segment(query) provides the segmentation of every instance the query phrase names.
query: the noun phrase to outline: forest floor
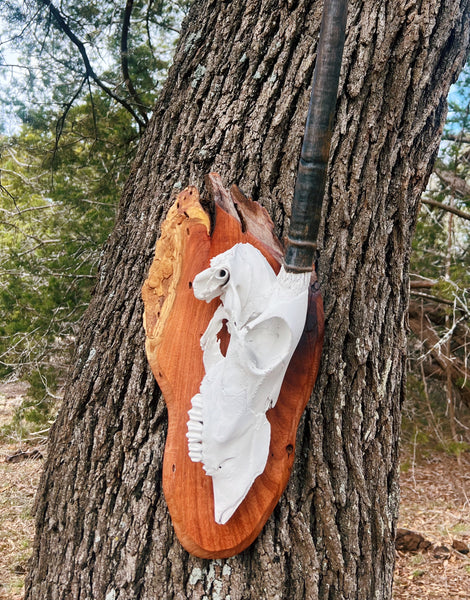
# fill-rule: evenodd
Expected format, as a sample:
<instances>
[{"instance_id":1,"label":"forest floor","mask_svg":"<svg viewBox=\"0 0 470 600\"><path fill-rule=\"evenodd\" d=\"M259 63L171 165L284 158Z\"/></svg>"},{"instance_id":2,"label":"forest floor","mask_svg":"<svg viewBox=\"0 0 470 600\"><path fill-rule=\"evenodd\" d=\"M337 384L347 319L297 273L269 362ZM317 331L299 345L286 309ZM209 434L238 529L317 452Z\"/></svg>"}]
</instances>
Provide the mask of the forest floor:
<instances>
[{"instance_id":1,"label":"forest floor","mask_svg":"<svg viewBox=\"0 0 470 600\"><path fill-rule=\"evenodd\" d=\"M470 453L462 454L459 458L438 452L417 459L405 451L402 461L401 486L401 505L399 527L421 534L430 545L426 551L397 551L394 591L394 600L439 600L470 599L470 555L458 551L454 548L460 542L470 547ZM25 445L21 439L10 438L0 442L0 600L19 600L23 598L24 579L32 547L34 531L33 504L42 466L42 460L23 455L12 458L19 450L29 452L35 447L44 455L44 447ZM0 385L0 427L10 421L26 390L23 385L14 384Z\"/></svg>"},{"instance_id":2,"label":"forest floor","mask_svg":"<svg viewBox=\"0 0 470 600\"><path fill-rule=\"evenodd\" d=\"M42 461L29 459L12 462L11 457L20 450L31 450L30 446L24 444L22 440L12 435L0 440L0 600L19 600L23 598L24 580L29 558L31 554L34 531L34 521L32 513L35 492L38 485L42 467ZM15 411L20 405L28 387L20 383L9 384L0 384L0 428L9 424Z\"/></svg>"},{"instance_id":3,"label":"forest floor","mask_svg":"<svg viewBox=\"0 0 470 600\"><path fill-rule=\"evenodd\" d=\"M395 573L394 600L448 600L461 599L470 600L470 555L467 551L470 546L470 453L460 454L460 459L441 452L437 452L415 461L408 455L402 458L401 487L401 498L399 527L420 533L431 545L426 551L416 552L408 552L398 551ZM463 552L455 549L460 547Z\"/></svg>"}]
</instances>

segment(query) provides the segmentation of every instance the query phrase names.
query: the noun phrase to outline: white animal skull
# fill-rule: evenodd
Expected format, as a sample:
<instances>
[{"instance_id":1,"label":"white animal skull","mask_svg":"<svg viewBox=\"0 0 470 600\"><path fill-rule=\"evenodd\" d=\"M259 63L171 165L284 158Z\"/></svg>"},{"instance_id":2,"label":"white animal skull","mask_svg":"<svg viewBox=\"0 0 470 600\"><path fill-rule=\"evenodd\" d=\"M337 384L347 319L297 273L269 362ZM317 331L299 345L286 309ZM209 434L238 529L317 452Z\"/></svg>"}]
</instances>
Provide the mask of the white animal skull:
<instances>
[{"instance_id":1,"label":"white animal skull","mask_svg":"<svg viewBox=\"0 0 470 600\"><path fill-rule=\"evenodd\" d=\"M267 461L270 442L270 426L265 412L276 403L288 365L303 331L307 309L310 273L294 274L288 273L281 267L278 277L260 251L250 244L237 244L229 250L213 258L208 269L198 274L192 283L195 297L208 302L220 295L221 304L216 310L201 340L205 373L199 392L192 399L187 435L190 458L195 462L202 462L206 474L212 476L215 508L215 521L221 525L228 521L245 497L257 476L263 472ZM230 338L225 358L222 353L217 335L223 325L225 319Z\"/></svg>"}]
</instances>

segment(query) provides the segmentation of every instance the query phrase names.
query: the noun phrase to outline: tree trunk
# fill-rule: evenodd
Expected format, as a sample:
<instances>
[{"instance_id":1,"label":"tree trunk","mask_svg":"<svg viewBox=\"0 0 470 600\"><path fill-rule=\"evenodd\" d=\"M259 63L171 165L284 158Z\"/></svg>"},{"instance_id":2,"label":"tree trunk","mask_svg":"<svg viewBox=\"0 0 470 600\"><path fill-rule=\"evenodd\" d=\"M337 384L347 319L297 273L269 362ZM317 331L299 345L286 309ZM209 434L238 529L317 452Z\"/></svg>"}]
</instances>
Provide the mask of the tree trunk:
<instances>
[{"instance_id":1,"label":"tree trunk","mask_svg":"<svg viewBox=\"0 0 470 600\"><path fill-rule=\"evenodd\" d=\"M161 221L176 193L190 183L202 190L203 174L217 170L226 184L234 182L269 210L281 238L286 232L316 50L322 2L303 0L196 0L185 23L173 67L142 142L123 195L114 232L105 246L94 296L81 326L75 361L62 408L51 435L49 455L37 499L37 534L26 593L27 600L243 599L390 599L398 505L398 445L404 378L409 252L421 193L428 179L446 114L446 95L464 62L469 45L470 0L350 0L347 36L320 243L319 273L324 296L326 325L324 353L316 388L298 432L296 461L286 492L254 545L232 559L211 561L189 556L174 535L160 486L167 410L145 359L140 290L150 265Z\"/></svg>"}]
</instances>

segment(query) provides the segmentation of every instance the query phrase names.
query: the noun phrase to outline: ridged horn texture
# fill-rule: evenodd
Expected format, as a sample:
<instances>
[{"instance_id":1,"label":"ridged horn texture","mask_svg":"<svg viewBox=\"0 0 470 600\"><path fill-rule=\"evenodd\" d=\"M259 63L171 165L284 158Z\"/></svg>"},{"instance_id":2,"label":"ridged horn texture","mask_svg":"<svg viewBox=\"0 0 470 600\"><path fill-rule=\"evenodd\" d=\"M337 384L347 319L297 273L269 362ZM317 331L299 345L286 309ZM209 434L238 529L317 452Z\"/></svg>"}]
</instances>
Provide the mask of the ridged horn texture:
<instances>
[{"instance_id":1,"label":"ridged horn texture","mask_svg":"<svg viewBox=\"0 0 470 600\"><path fill-rule=\"evenodd\" d=\"M293 201L291 219L286 248L285 267L287 271L296 272L312 271L317 235L320 223L322 203L324 194L331 138L333 129L339 79L343 52L347 14L347 0L325 0L309 107Z\"/></svg>"}]
</instances>

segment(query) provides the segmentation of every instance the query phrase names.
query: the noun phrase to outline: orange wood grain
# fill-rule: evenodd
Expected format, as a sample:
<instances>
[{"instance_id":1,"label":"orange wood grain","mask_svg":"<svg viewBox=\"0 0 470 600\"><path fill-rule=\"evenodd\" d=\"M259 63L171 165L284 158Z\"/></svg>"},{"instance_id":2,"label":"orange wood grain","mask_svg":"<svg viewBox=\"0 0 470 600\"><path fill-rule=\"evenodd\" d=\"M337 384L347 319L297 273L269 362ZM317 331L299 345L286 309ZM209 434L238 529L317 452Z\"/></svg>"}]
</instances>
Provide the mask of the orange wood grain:
<instances>
[{"instance_id":1,"label":"orange wood grain","mask_svg":"<svg viewBox=\"0 0 470 600\"><path fill-rule=\"evenodd\" d=\"M200 220L192 218L187 211L182 211L187 215L178 226L186 233L179 237L180 265L170 311L160 329L158 342L148 340L147 352L152 369L164 396L168 410L168 429L163 468L163 489L174 527L180 542L191 553L202 558L225 558L239 553L255 540L274 508L287 484L294 460L296 433L299 421L310 395L318 372L323 336L323 306L319 291L310 293L308 318L304 333L288 368L277 404L267 414L271 427L270 453L265 470L255 481L250 491L231 519L223 526L214 521L214 507L211 477L205 475L201 463L193 463L189 458L186 438L188 415L192 397L197 393L204 374L202 352L199 342L218 304L218 299L208 304L195 298L192 289L192 282L196 274L209 266L210 258L229 249L238 242L250 242L263 253L277 273L280 265L268 251L267 247L248 232L243 233L237 220L217 206L215 226L211 236ZM155 325L155 304L157 300L148 277L143 290L147 323L146 327L148 339L152 337L150 320ZM180 206L198 199L192 192L192 197L179 195Z\"/></svg>"}]
</instances>

